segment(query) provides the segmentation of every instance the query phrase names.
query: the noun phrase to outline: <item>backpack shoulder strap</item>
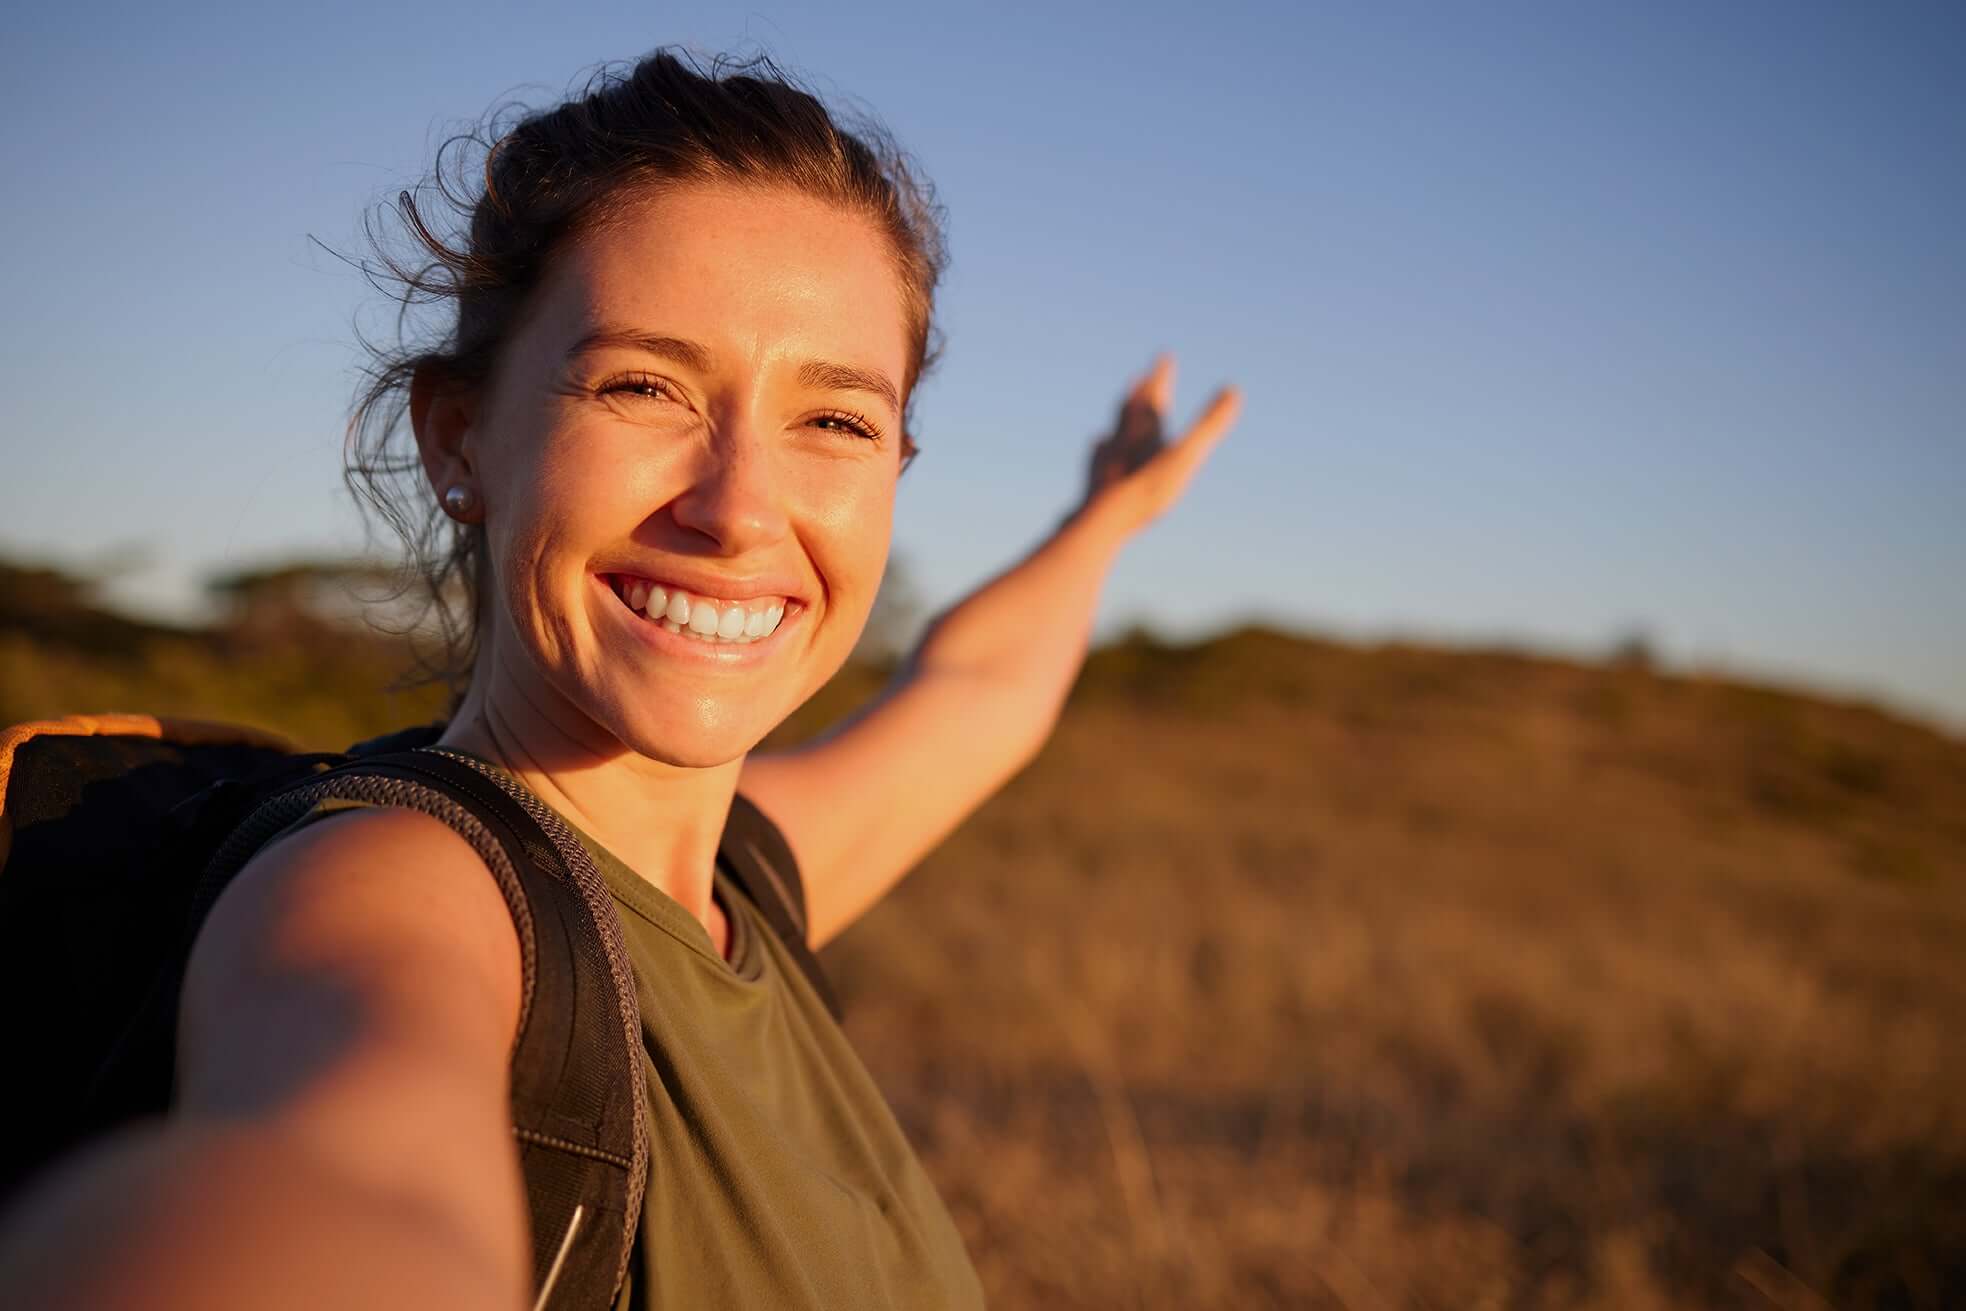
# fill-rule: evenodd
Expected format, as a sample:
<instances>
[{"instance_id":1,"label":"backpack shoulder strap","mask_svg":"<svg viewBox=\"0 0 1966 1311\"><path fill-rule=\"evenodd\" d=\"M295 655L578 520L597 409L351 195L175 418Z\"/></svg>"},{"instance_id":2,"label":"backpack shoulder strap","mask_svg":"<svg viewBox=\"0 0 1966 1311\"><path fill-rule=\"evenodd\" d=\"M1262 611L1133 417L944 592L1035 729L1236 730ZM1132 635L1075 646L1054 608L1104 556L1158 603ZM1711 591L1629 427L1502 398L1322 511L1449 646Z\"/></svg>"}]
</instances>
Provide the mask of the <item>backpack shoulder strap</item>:
<instances>
[{"instance_id":1,"label":"backpack shoulder strap","mask_svg":"<svg viewBox=\"0 0 1966 1311\"><path fill-rule=\"evenodd\" d=\"M780 829L755 803L740 793L734 797L717 854L724 869L759 909L835 1020L843 1020L843 1008L811 946L806 902L798 863ZM352 757L433 745L446 727L440 722L411 728L357 744L348 750Z\"/></svg>"},{"instance_id":2,"label":"backpack shoulder strap","mask_svg":"<svg viewBox=\"0 0 1966 1311\"><path fill-rule=\"evenodd\" d=\"M511 1063L513 1117L532 1221L534 1286L543 1306L605 1306L620 1288L635 1246L649 1165L648 1131L641 1102L640 1027L632 971L610 896L582 845L555 813L492 770L456 753L429 748L370 753L279 791L260 806L219 849L194 899L193 922L199 921L232 876L265 842L324 800L340 798L414 809L440 819L464 837L491 869L519 932L523 973L519 1029Z\"/></svg>"},{"instance_id":3,"label":"backpack shoulder strap","mask_svg":"<svg viewBox=\"0 0 1966 1311\"><path fill-rule=\"evenodd\" d=\"M790 847L780 830L755 803L740 793L735 795L719 849L719 859L776 932L836 1021L844 1018L841 1005L811 947L802 878Z\"/></svg>"}]
</instances>

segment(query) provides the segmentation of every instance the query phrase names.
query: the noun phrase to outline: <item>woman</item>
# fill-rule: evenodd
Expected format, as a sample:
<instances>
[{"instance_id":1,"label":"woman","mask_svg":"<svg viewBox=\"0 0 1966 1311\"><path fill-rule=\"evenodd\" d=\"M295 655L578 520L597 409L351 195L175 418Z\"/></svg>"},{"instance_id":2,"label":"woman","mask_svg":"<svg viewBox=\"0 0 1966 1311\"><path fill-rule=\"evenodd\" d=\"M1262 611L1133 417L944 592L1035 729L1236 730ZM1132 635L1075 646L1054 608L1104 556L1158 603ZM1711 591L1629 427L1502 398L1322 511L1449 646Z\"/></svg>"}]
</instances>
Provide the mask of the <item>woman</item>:
<instances>
[{"instance_id":1,"label":"woman","mask_svg":"<svg viewBox=\"0 0 1966 1311\"><path fill-rule=\"evenodd\" d=\"M357 473L390 469L389 442L412 436L426 496L454 525L432 582L456 568L472 584L467 679L442 743L507 770L579 831L613 892L637 975L653 1158L637 1262L617 1306L977 1306L981 1293L953 1225L846 1040L750 903L714 873L717 840L740 789L782 828L803 873L813 946L839 933L1038 750L1077 672L1102 578L1119 546L1175 499L1238 408L1225 390L1180 442L1159 441L1173 379L1165 359L1134 389L1113 439L1096 450L1086 499L1039 550L937 621L888 694L844 729L801 751L753 757L755 745L841 667L863 629L884 569L913 389L931 356L933 291L942 262L932 206L878 134L850 135L763 62L723 77L660 53L557 110L527 120L492 146L463 249L449 248L404 207L437 263L412 288L449 295L457 315L443 346L384 359L353 429ZM199 934L182 1000L177 1113L91 1156L46 1187L5 1257L9 1306L523 1306L529 1294L528 1237L504 1081L519 1011L520 954L512 921L479 856L443 823L405 809L337 810L265 846L226 891Z\"/></svg>"}]
</instances>

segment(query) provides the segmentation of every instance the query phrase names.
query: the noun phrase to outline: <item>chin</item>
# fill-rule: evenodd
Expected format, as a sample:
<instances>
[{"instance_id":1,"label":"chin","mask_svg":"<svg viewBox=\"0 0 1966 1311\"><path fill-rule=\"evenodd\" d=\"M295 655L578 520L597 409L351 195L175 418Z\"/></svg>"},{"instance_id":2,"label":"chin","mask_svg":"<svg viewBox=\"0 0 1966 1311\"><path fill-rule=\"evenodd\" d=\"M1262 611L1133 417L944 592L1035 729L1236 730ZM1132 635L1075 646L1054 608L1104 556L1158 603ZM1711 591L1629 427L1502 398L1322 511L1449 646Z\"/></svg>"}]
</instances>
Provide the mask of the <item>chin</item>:
<instances>
[{"instance_id":1,"label":"chin","mask_svg":"<svg viewBox=\"0 0 1966 1311\"><path fill-rule=\"evenodd\" d=\"M754 708L733 706L720 699L703 697L659 712L643 706L638 712L614 717L613 732L625 747L644 757L682 768L714 768L746 756L786 715L760 715Z\"/></svg>"}]
</instances>

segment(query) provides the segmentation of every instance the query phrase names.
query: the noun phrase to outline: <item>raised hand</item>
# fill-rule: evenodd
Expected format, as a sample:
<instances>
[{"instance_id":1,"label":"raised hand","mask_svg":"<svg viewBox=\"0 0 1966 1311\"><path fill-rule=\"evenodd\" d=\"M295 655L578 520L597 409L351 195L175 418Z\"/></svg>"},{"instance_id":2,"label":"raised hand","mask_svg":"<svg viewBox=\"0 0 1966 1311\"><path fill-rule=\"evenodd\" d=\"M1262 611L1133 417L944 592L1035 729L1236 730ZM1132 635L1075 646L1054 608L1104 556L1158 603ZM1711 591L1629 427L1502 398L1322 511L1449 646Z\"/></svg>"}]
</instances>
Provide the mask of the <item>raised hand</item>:
<instances>
[{"instance_id":1,"label":"raised hand","mask_svg":"<svg viewBox=\"0 0 1966 1311\"><path fill-rule=\"evenodd\" d=\"M1240 396L1224 387L1184 436L1170 443L1162 434L1173 390L1173 360L1165 356L1130 390L1113 434L1093 450L1085 499L1058 529L1020 561L936 618L896 679L876 701L819 741L784 753L751 753L739 784L789 835L805 879L812 942L817 945L849 924L1036 754L1049 735L1084 660L1104 579L1125 541L1179 498L1193 474L1238 416Z\"/></svg>"},{"instance_id":2,"label":"raised hand","mask_svg":"<svg viewBox=\"0 0 1966 1311\"><path fill-rule=\"evenodd\" d=\"M1093 447L1089 462L1086 494L1071 518L1091 513L1110 519L1124 534L1133 534L1171 507L1181 496L1196 471L1233 425L1241 409L1241 393L1233 386L1222 387L1186 433L1170 443L1164 433L1173 392L1175 363L1172 355L1163 353L1136 383L1121 406L1112 434Z\"/></svg>"}]
</instances>

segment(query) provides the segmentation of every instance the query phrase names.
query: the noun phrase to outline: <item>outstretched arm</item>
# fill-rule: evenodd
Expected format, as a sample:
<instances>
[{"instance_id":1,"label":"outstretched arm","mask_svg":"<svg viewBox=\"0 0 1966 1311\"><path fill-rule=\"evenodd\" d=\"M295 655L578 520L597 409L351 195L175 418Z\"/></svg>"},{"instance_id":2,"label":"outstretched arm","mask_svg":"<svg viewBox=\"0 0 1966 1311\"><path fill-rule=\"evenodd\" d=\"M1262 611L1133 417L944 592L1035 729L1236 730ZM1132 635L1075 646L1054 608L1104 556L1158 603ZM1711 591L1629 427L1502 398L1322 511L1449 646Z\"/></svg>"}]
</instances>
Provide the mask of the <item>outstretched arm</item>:
<instances>
[{"instance_id":1,"label":"outstretched arm","mask_svg":"<svg viewBox=\"0 0 1966 1311\"><path fill-rule=\"evenodd\" d=\"M754 755L745 763L738 787L782 827L801 865L815 947L850 924L1035 755L1049 735L1084 659L1102 585L1121 546L1178 499L1195 471L1233 424L1241 403L1234 388L1223 388L1184 437L1169 443L1162 434L1173 385L1173 360L1163 356L1127 397L1113 434L1093 451L1085 499L1052 535L1023 560L935 619L893 682L875 701L820 740L789 752Z\"/></svg>"},{"instance_id":2,"label":"outstretched arm","mask_svg":"<svg viewBox=\"0 0 1966 1311\"><path fill-rule=\"evenodd\" d=\"M176 1107L169 1116L135 1124L66 1159L13 1204L0 1228L0 1305L25 1311L222 1311L466 1307L519 1311L531 1282L525 1197L509 1111L509 1055L520 1013L520 945L510 917L480 859L436 820L396 809L342 815L272 843L229 884L197 938L182 996Z\"/></svg>"}]
</instances>

